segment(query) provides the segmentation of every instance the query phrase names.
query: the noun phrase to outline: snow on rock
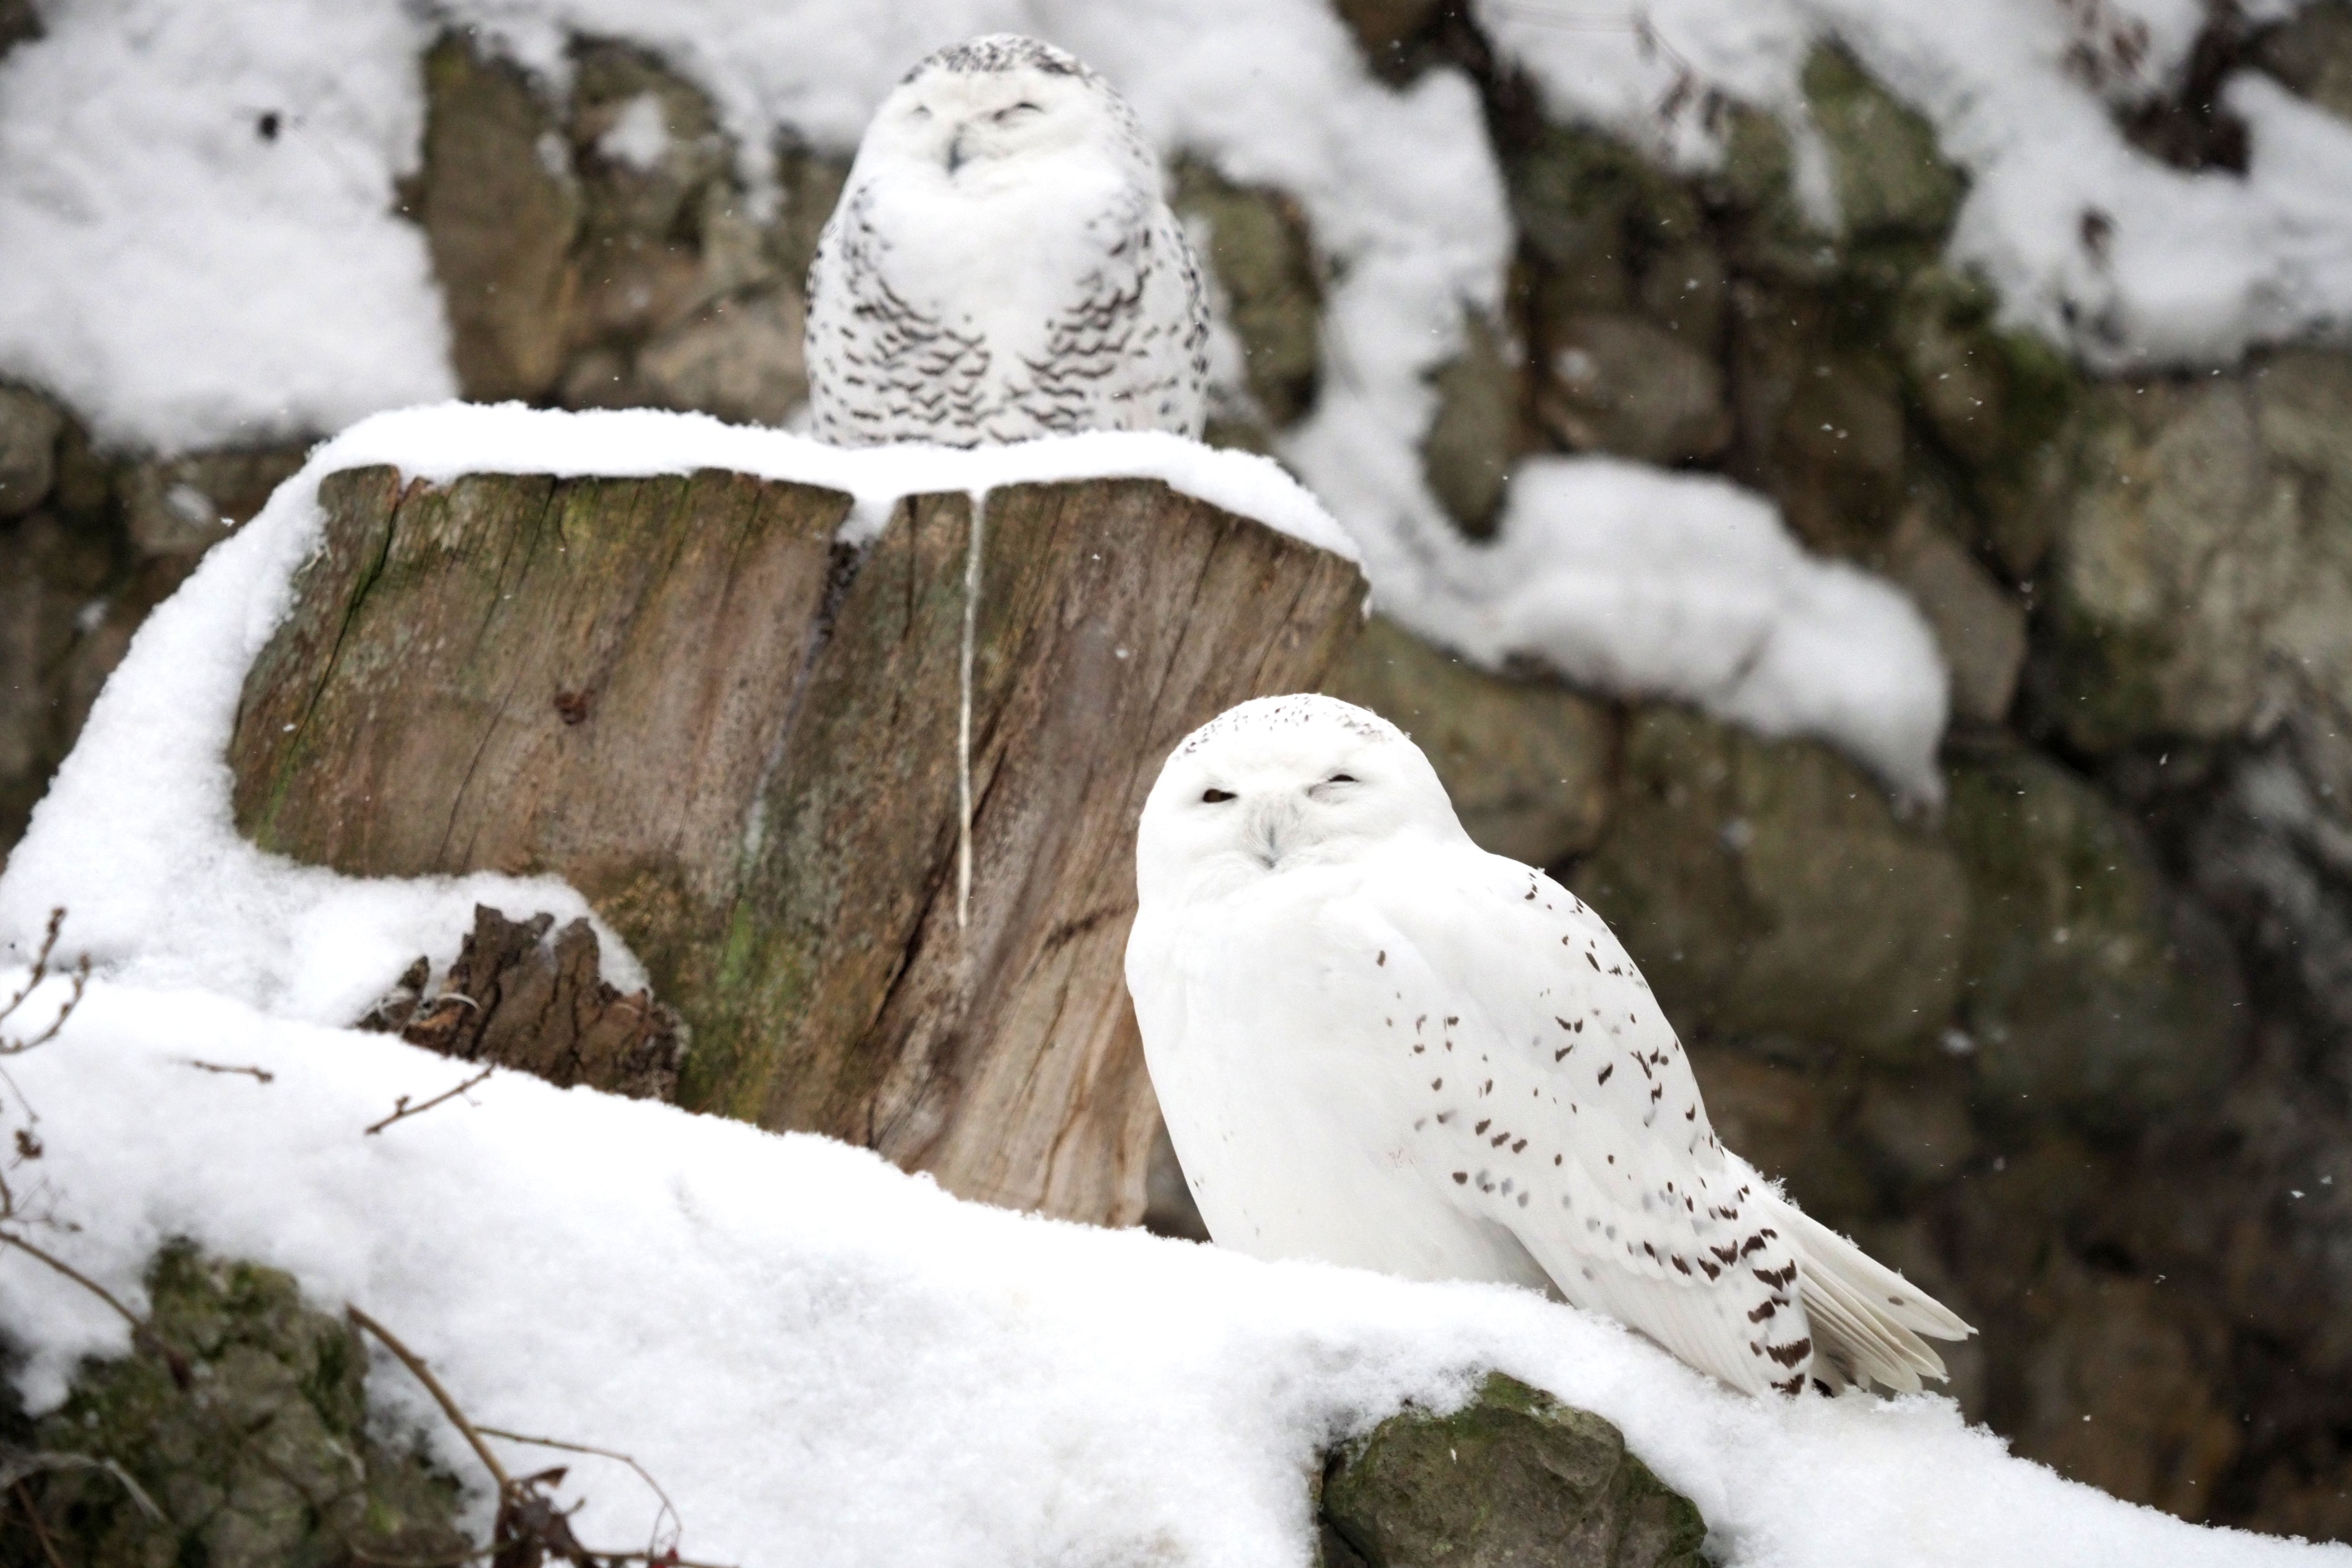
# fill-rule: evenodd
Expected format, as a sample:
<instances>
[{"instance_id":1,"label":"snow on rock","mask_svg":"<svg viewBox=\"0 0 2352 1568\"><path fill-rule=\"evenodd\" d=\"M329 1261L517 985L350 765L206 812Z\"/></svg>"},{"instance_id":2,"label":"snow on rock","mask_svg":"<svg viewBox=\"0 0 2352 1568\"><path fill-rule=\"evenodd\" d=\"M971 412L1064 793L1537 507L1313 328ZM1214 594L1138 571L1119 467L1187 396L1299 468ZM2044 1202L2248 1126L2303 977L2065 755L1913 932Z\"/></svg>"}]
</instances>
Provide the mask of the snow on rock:
<instances>
[{"instance_id":1,"label":"snow on rock","mask_svg":"<svg viewBox=\"0 0 2352 1568\"><path fill-rule=\"evenodd\" d=\"M0 876L0 952L28 953L51 907L71 908L67 943L147 985L204 987L289 1017L338 1025L356 1017L420 952L446 965L480 901L520 914L547 910L562 921L591 911L562 881L487 875L410 880L358 879L261 853L235 831L226 754L246 673L288 609L290 576L319 539L318 482L324 474L362 465L391 463L411 478L446 481L467 472L646 475L718 468L835 488L857 498L845 533L871 534L904 494L981 490L1006 483L1116 475L1147 476L1344 556L1349 542L1316 501L1270 461L1153 433L1103 433L971 452L910 446L840 450L784 432L727 426L707 416L638 410L577 414L451 404L373 416L321 447L245 529L210 552L188 583L142 626ZM645 981L616 933L598 922L609 978L626 990Z\"/></svg>"},{"instance_id":2,"label":"snow on rock","mask_svg":"<svg viewBox=\"0 0 2352 1568\"><path fill-rule=\"evenodd\" d=\"M1936 754L1947 715L1947 674L1929 626L1906 595L1854 566L1809 556L1790 535L1770 501L1719 478L1670 473L1613 458L1532 458L1514 473L1497 537L1488 548L1459 547L1445 563L1457 588L1428 594L1402 613L1409 625L1494 667L1516 656L1535 658L1578 683L1614 692L1679 699L1769 736L1810 735L1841 745L1904 796L1931 802L1942 797Z\"/></svg>"},{"instance_id":3,"label":"snow on rock","mask_svg":"<svg viewBox=\"0 0 2352 1568\"><path fill-rule=\"evenodd\" d=\"M42 1122L41 1203L77 1227L42 1239L134 1304L143 1262L171 1236L290 1271L320 1307L355 1302L400 1333L479 1422L614 1448L638 1458L677 1501L688 1556L758 1568L770 1564L1306 1564L1310 1559L1307 1473L1321 1447L1414 1401L1454 1402L1492 1365L1617 1422L1633 1450L1706 1515L1723 1561L1738 1568L2011 1568L2060 1562L2151 1568L2352 1563L2352 1552L2197 1527L2116 1500L2016 1458L1941 1397L1754 1400L1732 1394L1608 1322L1504 1287L1419 1284L1042 1220L962 1203L850 1147L507 1075L370 1137L399 1095L419 1101L461 1082L470 1069L392 1040L268 1017L220 995L99 982L61 1037L10 1067ZM124 1328L95 1300L20 1256L0 1256L0 1317L29 1354L18 1384L36 1408L58 1400L78 1355L122 1353ZM572 1459L582 1538L625 1550L644 1537L655 1503L621 1466ZM370 1391L432 1434L440 1462L470 1478L478 1468L404 1373L379 1356ZM196 1070L191 1060L264 1068L272 1080Z\"/></svg>"},{"instance_id":4,"label":"snow on rock","mask_svg":"<svg viewBox=\"0 0 2352 1568\"><path fill-rule=\"evenodd\" d=\"M270 441L335 427L385 406L450 395L446 328L422 233L394 215L394 180L417 166L423 112L417 60L430 36L401 5L302 0L192 7L166 0L105 0L43 8L47 36L0 58L0 373L55 391L110 444L165 448Z\"/></svg>"},{"instance_id":5,"label":"snow on rock","mask_svg":"<svg viewBox=\"0 0 2352 1568\"><path fill-rule=\"evenodd\" d=\"M1554 115L1612 129L1689 168L1710 164L1722 152L1695 111L1703 94L1676 89L1679 77L1780 114L1798 133L1801 167L1824 156L1806 118L1800 77L1812 46L1835 37L1882 82L1935 125L1943 153L1972 177L1950 244L1951 260L1980 268L2000 291L2005 324L2030 327L2098 367L2229 363L2252 347L2352 328L2352 126L2249 71L2225 84L2224 102L2248 123L2252 157L2245 175L2179 170L2130 145L2116 126L2115 106L2155 96L2173 86L2208 16L2197 0L2111 0L2075 7L2038 0L1977 0L1941 5L1909 0L1625 0L1578 7L1572 24L1550 5L1516 0L1475 0L1475 14L1500 47L1537 75ZM2292 13L2297 0L2272 0L2242 9L2250 18ZM1835 205L1818 175L1810 195ZM2140 48L2116 48L2116 37L2140 37Z\"/></svg>"}]
</instances>

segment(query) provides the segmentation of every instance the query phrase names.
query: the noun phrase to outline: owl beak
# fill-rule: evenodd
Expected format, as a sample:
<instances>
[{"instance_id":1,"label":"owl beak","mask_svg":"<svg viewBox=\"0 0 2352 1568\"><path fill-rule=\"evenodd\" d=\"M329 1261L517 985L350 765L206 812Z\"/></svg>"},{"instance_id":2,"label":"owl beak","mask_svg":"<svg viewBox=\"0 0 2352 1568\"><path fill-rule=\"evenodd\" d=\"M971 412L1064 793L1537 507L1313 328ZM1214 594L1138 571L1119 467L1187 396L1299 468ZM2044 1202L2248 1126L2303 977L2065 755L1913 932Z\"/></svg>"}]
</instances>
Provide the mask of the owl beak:
<instances>
[{"instance_id":1,"label":"owl beak","mask_svg":"<svg viewBox=\"0 0 2352 1568\"><path fill-rule=\"evenodd\" d=\"M946 168L950 176L954 175L966 160L963 149L965 130L960 127L951 139L947 153Z\"/></svg>"},{"instance_id":2,"label":"owl beak","mask_svg":"<svg viewBox=\"0 0 2352 1568\"><path fill-rule=\"evenodd\" d=\"M1254 801L1251 805L1244 839L1248 853L1268 870L1277 869L1284 852L1285 831L1296 826L1297 809L1289 800L1276 797Z\"/></svg>"}]
</instances>

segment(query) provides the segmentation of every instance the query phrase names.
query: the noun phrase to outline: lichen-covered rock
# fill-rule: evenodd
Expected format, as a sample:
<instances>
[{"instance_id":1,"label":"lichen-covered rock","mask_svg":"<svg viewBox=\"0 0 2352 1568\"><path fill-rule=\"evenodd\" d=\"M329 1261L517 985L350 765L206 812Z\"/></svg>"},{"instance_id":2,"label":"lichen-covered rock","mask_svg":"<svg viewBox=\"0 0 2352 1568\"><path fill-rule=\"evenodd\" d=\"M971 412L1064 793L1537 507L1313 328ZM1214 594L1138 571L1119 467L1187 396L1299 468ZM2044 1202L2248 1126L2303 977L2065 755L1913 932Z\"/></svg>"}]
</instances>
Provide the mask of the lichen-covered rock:
<instances>
[{"instance_id":1,"label":"lichen-covered rock","mask_svg":"<svg viewBox=\"0 0 2352 1568\"><path fill-rule=\"evenodd\" d=\"M351 1562L452 1558L473 1545L453 1524L461 1498L457 1481L434 1470L415 1448L389 1446L369 1429L363 1346L342 1319L305 1306L292 1278L272 1269L206 1258L184 1245L166 1248L149 1269L150 1319L132 1353L118 1361L84 1363L65 1404L36 1425L41 1447L112 1459L135 1479L165 1517L152 1521L112 1478L90 1469L49 1472L36 1484L43 1526L68 1561L85 1568L330 1568Z\"/></svg>"},{"instance_id":2,"label":"lichen-covered rock","mask_svg":"<svg viewBox=\"0 0 2352 1568\"><path fill-rule=\"evenodd\" d=\"M1908 441L1901 378L1893 365L1871 348L1853 320L1858 301L1833 289L1775 293L1748 283L1734 289L1731 334L1731 376L1738 441L1730 460L1734 472L1777 500L1792 531L1817 552L1866 557L1879 552L1909 499Z\"/></svg>"},{"instance_id":3,"label":"lichen-covered rock","mask_svg":"<svg viewBox=\"0 0 2352 1568\"><path fill-rule=\"evenodd\" d=\"M1945 529L1928 521L1925 508L1912 508L1899 521L1886 548L1885 574L1909 594L1933 629L1949 675L1952 709L1957 717L1997 723L2007 717L2027 652L2026 610Z\"/></svg>"},{"instance_id":4,"label":"lichen-covered rock","mask_svg":"<svg viewBox=\"0 0 2352 1568\"><path fill-rule=\"evenodd\" d=\"M128 464L119 484L130 542L142 554L196 557L258 512L279 483L301 468L308 447L295 445L194 453L168 459L142 459Z\"/></svg>"},{"instance_id":5,"label":"lichen-covered rock","mask_svg":"<svg viewBox=\"0 0 2352 1568\"><path fill-rule=\"evenodd\" d=\"M1412 1410L1391 1418L1334 1457L1321 1489L1321 1514L1327 1529L1370 1568L1698 1568L1706 1526L1694 1505L1666 1486L1629 1449L1614 1425L1497 1373L1464 1408L1444 1416Z\"/></svg>"},{"instance_id":6,"label":"lichen-covered rock","mask_svg":"<svg viewBox=\"0 0 2352 1568\"><path fill-rule=\"evenodd\" d=\"M22 388L0 384L0 520L22 516L47 497L55 480L57 447L65 422L62 413L47 399Z\"/></svg>"},{"instance_id":7,"label":"lichen-covered rock","mask_svg":"<svg viewBox=\"0 0 2352 1568\"><path fill-rule=\"evenodd\" d=\"M1716 456L1727 445L1733 430L1721 369L1708 343L1692 344L1681 335L1640 315L1582 311L1546 324L1537 406L1547 430L1568 449L1601 451L1664 465Z\"/></svg>"},{"instance_id":8,"label":"lichen-covered rock","mask_svg":"<svg viewBox=\"0 0 2352 1568\"><path fill-rule=\"evenodd\" d=\"M1898 1060L1944 1028L1959 992L1961 941L1968 927L1969 891L1950 849L1927 826L1897 820L1878 786L1843 757L1811 741L1769 742L1685 710L1660 706L1640 709L1628 719L1610 826L1597 852L1575 867L1570 883L1611 921L1685 1037L1704 1039L1775 1034Z\"/></svg>"},{"instance_id":9,"label":"lichen-covered rock","mask_svg":"<svg viewBox=\"0 0 2352 1568\"><path fill-rule=\"evenodd\" d=\"M1937 237L1948 227L1966 184L1939 156L1931 126L1870 79L1841 47L1817 48L1806 66L1802 79L1807 110L1828 149L1840 217L1847 235L1859 238L1891 233L1919 237Z\"/></svg>"},{"instance_id":10,"label":"lichen-covered rock","mask_svg":"<svg viewBox=\"0 0 2352 1568\"><path fill-rule=\"evenodd\" d=\"M2345 0L2320 0L2299 10L2293 17L2255 39L2249 52L2251 61L2323 109L2346 119L2352 119L2352 4Z\"/></svg>"},{"instance_id":11,"label":"lichen-covered rock","mask_svg":"<svg viewBox=\"0 0 2352 1568\"><path fill-rule=\"evenodd\" d=\"M1459 529L1470 538L1490 538L1497 527L1511 466L1522 451L1521 414L1523 368L1486 320L1473 314L1465 323L1464 349L1433 378L1439 405L1422 447L1423 472L1432 491Z\"/></svg>"},{"instance_id":12,"label":"lichen-covered rock","mask_svg":"<svg viewBox=\"0 0 2352 1568\"><path fill-rule=\"evenodd\" d=\"M416 204L451 323L451 363L466 396L483 401L541 396L553 386L564 363L566 325L578 279L570 254L582 201L555 117L519 68L478 56L466 41L454 36L443 39L425 58L426 109L423 183Z\"/></svg>"},{"instance_id":13,"label":"lichen-covered rock","mask_svg":"<svg viewBox=\"0 0 2352 1568\"><path fill-rule=\"evenodd\" d=\"M1704 239L1706 226L1698 198L1689 187L1623 142L1575 127L1548 124L1506 167L1512 211L1523 247L1546 270L1537 286L1538 311L1564 313L1580 310L1622 310L1634 301L1645 264Z\"/></svg>"},{"instance_id":14,"label":"lichen-covered rock","mask_svg":"<svg viewBox=\"0 0 2352 1568\"><path fill-rule=\"evenodd\" d=\"M1319 381L1321 284L1304 208L1289 195L1269 187L1235 185L1199 160L1184 160L1176 166L1173 205L1181 217L1208 230L1204 259L1223 294L1231 327L1241 344L1248 392L1267 427L1277 430L1294 423L1312 406Z\"/></svg>"},{"instance_id":15,"label":"lichen-covered rock","mask_svg":"<svg viewBox=\"0 0 2352 1568\"><path fill-rule=\"evenodd\" d=\"M2031 578L2050 544L2074 479L2073 461L2077 435L2073 415L2082 395L2082 379L2059 352L2028 333L1997 329L1998 297L1981 279L1933 264L1914 270L1895 297L1884 334L1903 376L1904 389L1934 442L1953 460L1939 466L1976 519L1984 542L2012 580Z\"/></svg>"},{"instance_id":16,"label":"lichen-covered rock","mask_svg":"<svg viewBox=\"0 0 2352 1568\"><path fill-rule=\"evenodd\" d=\"M1767 1037L1723 1046L1694 1045L1687 1052L1711 1121L1720 1141L1775 1181L1782 1182L1805 1212L1828 1224L1844 1228L1876 1208L1877 1190L1861 1142L1843 1134L1860 1094L1860 1075L1835 1061L1835 1054L1784 1037Z\"/></svg>"},{"instance_id":17,"label":"lichen-covered rock","mask_svg":"<svg viewBox=\"0 0 2352 1568\"><path fill-rule=\"evenodd\" d=\"M2109 384L2092 397L2079 486L2055 549L2054 599L2042 678L2049 720L2074 747L2095 753L2171 736L2215 742L2262 733L2302 710L2312 710L2320 730L2352 730L2352 355L2318 351L2280 353L2243 374Z\"/></svg>"},{"instance_id":18,"label":"lichen-covered rock","mask_svg":"<svg viewBox=\"0 0 2352 1568\"><path fill-rule=\"evenodd\" d=\"M1484 848L1539 867L1554 865L1592 847L1608 816L1610 779L1615 764L1617 721L1610 707L1553 683L1516 679L1485 671L1376 617L1323 684L1329 694L1373 710L1408 731L1431 759L1470 836Z\"/></svg>"},{"instance_id":19,"label":"lichen-covered rock","mask_svg":"<svg viewBox=\"0 0 2352 1568\"><path fill-rule=\"evenodd\" d=\"M1441 0L1336 0L1336 8L1375 68L1386 60L1408 38L1423 27L1441 9Z\"/></svg>"},{"instance_id":20,"label":"lichen-covered rock","mask_svg":"<svg viewBox=\"0 0 2352 1568\"><path fill-rule=\"evenodd\" d=\"M2197 1107L2221 1088L2236 1062L2243 992L2233 952L2210 917L2168 888L2141 832L2107 799L2058 764L2021 750L1974 760L1954 769L1945 829L1972 887L1964 954L1968 981L1961 1013L1988 1110L2005 1121L2060 1114L2089 1131L2112 1133Z\"/></svg>"}]
</instances>

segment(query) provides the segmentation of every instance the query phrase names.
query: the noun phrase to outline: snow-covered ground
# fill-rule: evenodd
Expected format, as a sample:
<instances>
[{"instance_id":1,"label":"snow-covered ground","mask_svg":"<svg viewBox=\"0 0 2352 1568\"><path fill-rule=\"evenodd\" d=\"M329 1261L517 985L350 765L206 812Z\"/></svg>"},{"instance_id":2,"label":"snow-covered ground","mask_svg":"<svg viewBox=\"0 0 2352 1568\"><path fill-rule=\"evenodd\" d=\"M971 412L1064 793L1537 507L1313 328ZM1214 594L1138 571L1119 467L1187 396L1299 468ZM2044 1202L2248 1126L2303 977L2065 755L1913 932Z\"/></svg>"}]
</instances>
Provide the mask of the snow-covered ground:
<instances>
[{"instance_id":1,"label":"snow-covered ground","mask_svg":"<svg viewBox=\"0 0 2352 1568\"><path fill-rule=\"evenodd\" d=\"M2352 1552L2196 1527L2113 1500L2013 1457L1943 1398L1752 1401L1713 1384L1612 1324L1503 1287L1418 1285L1312 1265L1264 1265L1208 1247L1035 1219L960 1202L857 1150L509 1075L369 1137L400 1095L419 1101L461 1082L472 1069L386 1038L287 1021L211 993L99 982L60 1038L10 1064L40 1120L39 1203L79 1229L42 1239L129 1300L154 1247L171 1236L291 1270L318 1306L362 1305L425 1356L477 1421L621 1449L646 1465L678 1503L687 1556L752 1568L810 1564L1306 1564L1309 1555L1307 1473L1321 1447L1413 1401L1444 1403L1496 1366L1616 1421L1637 1453L1704 1511L1723 1560L1740 1568L2347 1565ZM78 1354L123 1352L121 1321L27 1258L0 1256L0 1316L35 1349L21 1385L37 1405L56 1400ZM583 1458L572 1469L582 1537L609 1550L642 1546L655 1503L622 1468ZM403 1372L380 1361L371 1389L435 1433L438 1457L460 1475L478 1472ZM193 1061L265 1069L272 1081L198 1070Z\"/></svg>"}]
</instances>

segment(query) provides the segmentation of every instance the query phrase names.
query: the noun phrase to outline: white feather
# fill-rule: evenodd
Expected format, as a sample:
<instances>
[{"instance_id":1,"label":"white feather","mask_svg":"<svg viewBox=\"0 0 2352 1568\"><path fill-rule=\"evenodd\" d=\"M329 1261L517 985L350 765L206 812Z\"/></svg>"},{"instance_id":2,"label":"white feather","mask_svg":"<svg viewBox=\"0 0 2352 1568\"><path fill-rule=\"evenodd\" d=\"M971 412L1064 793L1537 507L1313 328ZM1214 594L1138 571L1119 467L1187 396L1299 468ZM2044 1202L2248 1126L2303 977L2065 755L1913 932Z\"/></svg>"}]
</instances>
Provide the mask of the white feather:
<instances>
[{"instance_id":1,"label":"white feather","mask_svg":"<svg viewBox=\"0 0 2352 1568\"><path fill-rule=\"evenodd\" d=\"M1206 296L1185 233L1160 196L1161 174L1127 106L1102 79L1063 52L1032 39L1000 34L943 49L918 66L878 110L810 268L807 346L813 426L820 437L843 446L901 440L966 446L1097 429L1167 430L1198 437L1205 421L1208 326Z\"/></svg>"},{"instance_id":2,"label":"white feather","mask_svg":"<svg viewBox=\"0 0 2352 1568\"><path fill-rule=\"evenodd\" d=\"M1145 807L1139 841L1139 910L1128 952L1128 978L1171 1136L1215 1241L1265 1258L1313 1258L1414 1277L1502 1279L1540 1287L1643 1331L1683 1360L1750 1393L1858 1381L1908 1391L1944 1368L1919 1336L1958 1338L1972 1331L1947 1310L1801 1214L1716 1139L1685 1053L1637 968L1597 914L1546 875L1475 847L1419 748L1375 715L1324 697L1293 697L1244 704L1194 734L1171 757Z\"/></svg>"}]
</instances>

